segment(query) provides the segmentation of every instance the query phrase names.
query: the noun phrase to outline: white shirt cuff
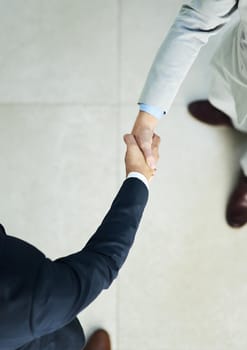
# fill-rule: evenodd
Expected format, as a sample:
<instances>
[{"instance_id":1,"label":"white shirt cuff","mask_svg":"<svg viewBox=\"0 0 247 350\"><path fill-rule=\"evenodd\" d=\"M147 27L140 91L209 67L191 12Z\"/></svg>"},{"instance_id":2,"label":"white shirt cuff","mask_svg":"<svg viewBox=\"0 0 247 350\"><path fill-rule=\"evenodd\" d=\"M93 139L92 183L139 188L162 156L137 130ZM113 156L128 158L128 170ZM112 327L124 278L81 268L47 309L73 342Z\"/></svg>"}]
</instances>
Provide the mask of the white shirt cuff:
<instances>
[{"instance_id":1,"label":"white shirt cuff","mask_svg":"<svg viewBox=\"0 0 247 350\"><path fill-rule=\"evenodd\" d=\"M149 185L148 181L144 175L138 172L130 172L127 177L128 178L137 178L143 182L149 191Z\"/></svg>"}]
</instances>

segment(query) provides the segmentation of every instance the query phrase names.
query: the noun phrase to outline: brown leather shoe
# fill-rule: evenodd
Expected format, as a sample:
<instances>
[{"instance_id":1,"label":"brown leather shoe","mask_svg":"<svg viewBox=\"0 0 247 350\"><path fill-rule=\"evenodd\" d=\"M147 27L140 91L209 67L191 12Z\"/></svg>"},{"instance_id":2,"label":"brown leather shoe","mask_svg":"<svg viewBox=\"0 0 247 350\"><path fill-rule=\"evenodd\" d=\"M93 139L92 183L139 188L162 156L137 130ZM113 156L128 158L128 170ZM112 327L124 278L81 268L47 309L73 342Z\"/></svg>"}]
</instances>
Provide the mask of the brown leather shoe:
<instances>
[{"instance_id":1,"label":"brown leather shoe","mask_svg":"<svg viewBox=\"0 0 247 350\"><path fill-rule=\"evenodd\" d=\"M241 170L241 171L238 183L235 189L230 197L230 199L227 207L226 216L227 221L230 226L235 228L239 228L246 224L247 222L247 178Z\"/></svg>"},{"instance_id":2,"label":"brown leather shoe","mask_svg":"<svg viewBox=\"0 0 247 350\"><path fill-rule=\"evenodd\" d=\"M92 334L83 350L111 350L111 346L109 334L104 330L100 329L101 330L98 330Z\"/></svg>"},{"instance_id":3,"label":"brown leather shoe","mask_svg":"<svg viewBox=\"0 0 247 350\"><path fill-rule=\"evenodd\" d=\"M226 114L212 106L208 100L200 100L191 103L188 105L188 109L191 115L200 121L214 126L225 126L233 128L233 125L231 120Z\"/></svg>"}]
</instances>

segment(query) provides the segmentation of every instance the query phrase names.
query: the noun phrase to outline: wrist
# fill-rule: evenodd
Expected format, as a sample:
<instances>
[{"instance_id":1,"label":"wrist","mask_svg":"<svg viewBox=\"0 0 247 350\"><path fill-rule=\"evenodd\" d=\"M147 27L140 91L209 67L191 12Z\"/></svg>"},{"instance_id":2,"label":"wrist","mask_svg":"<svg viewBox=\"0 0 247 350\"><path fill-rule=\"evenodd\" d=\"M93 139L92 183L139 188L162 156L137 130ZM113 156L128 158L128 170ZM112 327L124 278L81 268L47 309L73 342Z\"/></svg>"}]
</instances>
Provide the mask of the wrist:
<instances>
[{"instance_id":1,"label":"wrist","mask_svg":"<svg viewBox=\"0 0 247 350\"><path fill-rule=\"evenodd\" d=\"M138 167L134 167L130 169L126 169L126 177L128 177L130 173L138 173L144 176L148 182L150 181L153 176L153 174L152 170L148 168L149 169L145 170L142 168Z\"/></svg>"},{"instance_id":2,"label":"wrist","mask_svg":"<svg viewBox=\"0 0 247 350\"><path fill-rule=\"evenodd\" d=\"M147 127L153 130L155 129L158 123L158 119L150 114L146 112L142 111L139 111L136 121L136 123L137 123L143 127Z\"/></svg>"}]
</instances>

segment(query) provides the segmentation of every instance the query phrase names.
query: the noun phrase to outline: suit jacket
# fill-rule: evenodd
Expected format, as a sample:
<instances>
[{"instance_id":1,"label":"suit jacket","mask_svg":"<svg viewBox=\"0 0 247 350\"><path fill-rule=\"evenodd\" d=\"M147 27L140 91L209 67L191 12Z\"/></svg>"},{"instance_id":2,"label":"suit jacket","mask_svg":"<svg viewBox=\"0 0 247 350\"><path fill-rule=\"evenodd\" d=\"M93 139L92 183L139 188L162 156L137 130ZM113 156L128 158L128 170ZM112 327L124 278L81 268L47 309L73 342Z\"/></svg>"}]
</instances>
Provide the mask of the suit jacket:
<instances>
[{"instance_id":1,"label":"suit jacket","mask_svg":"<svg viewBox=\"0 0 247 350\"><path fill-rule=\"evenodd\" d=\"M108 288L117 275L128 254L129 250L133 243L148 197L148 191L143 182L135 178L129 178L124 182L111 207L100 226L82 250L71 255L52 261L36 248L28 243L6 234L2 225L0 229L0 350L30 349L63 350L81 350L84 343L84 336L78 321L75 319L76 315L89 305L99 294L102 290ZM67 344L66 339L70 340Z\"/></svg>"},{"instance_id":2,"label":"suit jacket","mask_svg":"<svg viewBox=\"0 0 247 350\"><path fill-rule=\"evenodd\" d=\"M168 112L180 86L196 58L202 46L206 44L211 36L217 34L221 29L231 18L233 13L239 8L241 23L240 29L237 34L236 44L229 63L225 62L226 68L237 70L240 66L243 74L247 82L247 43L246 39L247 35L247 0L191 0L186 2L182 7L160 48L153 63L140 97L139 102L159 107L166 113ZM234 65L239 67L231 68L230 64Z\"/></svg>"}]
</instances>

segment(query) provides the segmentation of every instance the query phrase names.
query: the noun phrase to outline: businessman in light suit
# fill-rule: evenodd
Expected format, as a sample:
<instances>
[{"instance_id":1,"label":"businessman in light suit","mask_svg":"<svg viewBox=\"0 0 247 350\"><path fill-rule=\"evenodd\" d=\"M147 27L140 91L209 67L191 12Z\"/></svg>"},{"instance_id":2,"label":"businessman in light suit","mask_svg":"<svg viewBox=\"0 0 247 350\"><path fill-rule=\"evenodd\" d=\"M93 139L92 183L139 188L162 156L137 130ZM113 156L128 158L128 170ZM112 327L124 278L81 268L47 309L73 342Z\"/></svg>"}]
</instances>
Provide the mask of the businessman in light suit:
<instances>
[{"instance_id":1,"label":"businessman in light suit","mask_svg":"<svg viewBox=\"0 0 247 350\"><path fill-rule=\"evenodd\" d=\"M190 113L199 120L211 125L223 125L235 128L243 132L247 132L247 0L190 0L183 5L155 58L139 100L140 110L133 129L133 133L137 138L139 144L150 166L156 167L150 146L153 133L159 120L168 112L181 84L192 65L200 50L208 41L211 36L217 34L231 19L234 12L239 11L240 19L236 25L226 32L222 42L213 59L212 64L213 73L209 100L192 102L189 106ZM239 179L235 189L230 197L226 212L226 220L231 227L241 227L247 223L247 151L241 160L241 170Z\"/></svg>"},{"instance_id":2,"label":"businessman in light suit","mask_svg":"<svg viewBox=\"0 0 247 350\"><path fill-rule=\"evenodd\" d=\"M28 243L17 238L6 234L5 229L0 224L0 350L82 350L85 340L82 328L76 317L78 313L87 307L100 293L104 289L108 288L117 275L126 258L134 241L135 235L148 199L149 183L155 172L147 165L142 152L137 145L133 135L125 135L125 141L127 148L125 160L127 177L102 223L83 249L71 255L52 261L36 248ZM110 345L102 332L97 334L97 340L89 341L86 350L110 350ZM155 134L152 140L152 150L155 160L158 160L159 137ZM96 349L91 347L96 345L101 347Z\"/></svg>"}]
</instances>

